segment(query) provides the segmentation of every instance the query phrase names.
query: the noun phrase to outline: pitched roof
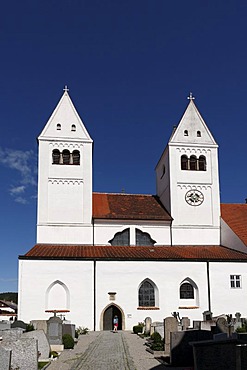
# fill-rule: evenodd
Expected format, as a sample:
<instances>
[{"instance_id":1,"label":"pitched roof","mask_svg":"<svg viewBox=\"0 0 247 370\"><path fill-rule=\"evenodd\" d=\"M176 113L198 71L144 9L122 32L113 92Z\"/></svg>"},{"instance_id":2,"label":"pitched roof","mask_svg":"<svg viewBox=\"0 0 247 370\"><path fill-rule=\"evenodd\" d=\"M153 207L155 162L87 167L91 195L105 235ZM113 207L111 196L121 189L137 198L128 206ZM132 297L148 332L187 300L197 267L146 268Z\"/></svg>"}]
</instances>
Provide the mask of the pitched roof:
<instances>
[{"instance_id":1,"label":"pitched roof","mask_svg":"<svg viewBox=\"0 0 247 370\"><path fill-rule=\"evenodd\" d=\"M246 246L247 244L247 204L221 204L221 215L223 219L233 231L242 241Z\"/></svg>"},{"instance_id":2,"label":"pitched roof","mask_svg":"<svg viewBox=\"0 0 247 370\"><path fill-rule=\"evenodd\" d=\"M224 247L220 246L156 246L152 247L144 246L105 246L75 245L38 244L23 256L19 256L19 259L49 259L92 260L149 260L196 260L203 261L207 260L218 261L247 261L247 254Z\"/></svg>"},{"instance_id":3,"label":"pitched roof","mask_svg":"<svg viewBox=\"0 0 247 370\"><path fill-rule=\"evenodd\" d=\"M149 220L154 220L171 221L171 217L160 202L158 196L148 195L127 194L121 193L122 194L104 193L93 193L93 217L96 219L126 219Z\"/></svg>"}]
</instances>

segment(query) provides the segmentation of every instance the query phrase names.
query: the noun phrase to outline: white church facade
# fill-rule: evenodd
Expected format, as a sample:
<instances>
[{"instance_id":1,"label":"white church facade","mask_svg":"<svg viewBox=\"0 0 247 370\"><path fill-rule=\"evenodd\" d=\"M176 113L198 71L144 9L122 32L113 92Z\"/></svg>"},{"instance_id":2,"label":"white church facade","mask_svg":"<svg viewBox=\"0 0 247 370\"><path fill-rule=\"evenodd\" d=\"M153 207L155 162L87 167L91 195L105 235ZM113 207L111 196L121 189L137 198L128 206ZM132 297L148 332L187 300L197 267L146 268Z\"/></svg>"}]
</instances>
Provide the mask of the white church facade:
<instances>
[{"instance_id":1,"label":"white church facade","mask_svg":"<svg viewBox=\"0 0 247 370\"><path fill-rule=\"evenodd\" d=\"M160 321L174 311L193 320L200 320L204 311L212 312L214 316L222 314L239 312L247 318L247 204L220 204L218 161L218 146L196 106L192 97L178 125L173 131L167 145L156 166L156 195L94 193L92 187L92 158L93 142L66 90L37 140L39 144L37 244L23 256L19 256L19 303L18 318L26 322L37 319L46 319L51 315L47 311L66 311L66 318L78 326L85 326L92 330L108 330L112 328L112 318L116 313L119 317L120 329L129 329L149 316L154 321Z\"/></svg>"}]
</instances>

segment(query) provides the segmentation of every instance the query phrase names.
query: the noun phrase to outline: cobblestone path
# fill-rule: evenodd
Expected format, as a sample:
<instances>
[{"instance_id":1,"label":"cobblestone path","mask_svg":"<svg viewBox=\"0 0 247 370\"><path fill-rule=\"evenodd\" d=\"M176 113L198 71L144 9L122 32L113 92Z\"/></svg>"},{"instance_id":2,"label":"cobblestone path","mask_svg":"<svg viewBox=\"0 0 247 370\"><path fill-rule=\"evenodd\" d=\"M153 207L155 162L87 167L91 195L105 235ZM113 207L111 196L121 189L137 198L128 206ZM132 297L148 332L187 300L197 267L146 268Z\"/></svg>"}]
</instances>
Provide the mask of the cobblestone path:
<instances>
[{"instance_id":1,"label":"cobblestone path","mask_svg":"<svg viewBox=\"0 0 247 370\"><path fill-rule=\"evenodd\" d=\"M73 366L72 366L71 370L135 370L134 363L129 353L128 345L124 336L122 332L115 333L106 331L100 333L96 339L90 344L88 348Z\"/></svg>"}]
</instances>

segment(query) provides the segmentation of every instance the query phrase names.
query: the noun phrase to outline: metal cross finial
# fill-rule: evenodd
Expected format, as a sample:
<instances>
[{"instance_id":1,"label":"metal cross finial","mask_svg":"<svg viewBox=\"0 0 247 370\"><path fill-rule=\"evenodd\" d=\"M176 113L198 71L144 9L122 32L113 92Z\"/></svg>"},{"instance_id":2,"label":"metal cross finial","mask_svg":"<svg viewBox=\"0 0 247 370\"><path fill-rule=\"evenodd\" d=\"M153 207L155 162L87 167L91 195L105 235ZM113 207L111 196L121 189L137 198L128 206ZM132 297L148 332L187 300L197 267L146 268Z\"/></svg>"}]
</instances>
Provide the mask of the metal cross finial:
<instances>
[{"instance_id":1,"label":"metal cross finial","mask_svg":"<svg viewBox=\"0 0 247 370\"><path fill-rule=\"evenodd\" d=\"M195 96L194 98L192 93L191 91L189 97L186 98L190 100L190 101L195 99Z\"/></svg>"},{"instance_id":2,"label":"metal cross finial","mask_svg":"<svg viewBox=\"0 0 247 370\"><path fill-rule=\"evenodd\" d=\"M63 90L64 92L68 92L69 90L66 84Z\"/></svg>"}]
</instances>

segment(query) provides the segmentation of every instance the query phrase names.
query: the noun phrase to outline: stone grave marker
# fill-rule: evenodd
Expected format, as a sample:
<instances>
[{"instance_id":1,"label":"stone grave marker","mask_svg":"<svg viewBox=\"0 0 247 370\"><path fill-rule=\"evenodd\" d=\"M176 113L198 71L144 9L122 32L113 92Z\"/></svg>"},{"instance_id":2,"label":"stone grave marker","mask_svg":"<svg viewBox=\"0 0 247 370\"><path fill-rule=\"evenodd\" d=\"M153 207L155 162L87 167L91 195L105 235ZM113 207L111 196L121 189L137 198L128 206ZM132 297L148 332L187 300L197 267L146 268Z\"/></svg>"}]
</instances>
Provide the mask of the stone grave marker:
<instances>
[{"instance_id":1,"label":"stone grave marker","mask_svg":"<svg viewBox=\"0 0 247 370\"><path fill-rule=\"evenodd\" d=\"M187 317L182 317L182 330L184 331L188 329L190 325L190 319Z\"/></svg>"},{"instance_id":2,"label":"stone grave marker","mask_svg":"<svg viewBox=\"0 0 247 370\"><path fill-rule=\"evenodd\" d=\"M194 320L193 323L193 329L197 330L201 330L201 321Z\"/></svg>"},{"instance_id":3,"label":"stone grave marker","mask_svg":"<svg viewBox=\"0 0 247 370\"><path fill-rule=\"evenodd\" d=\"M165 353L170 355L170 341L171 333L179 331L178 330L178 322L176 318L174 317L168 317L164 319L164 342L165 346L164 347L165 349Z\"/></svg>"},{"instance_id":4,"label":"stone grave marker","mask_svg":"<svg viewBox=\"0 0 247 370\"><path fill-rule=\"evenodd\" d=\"M17 320L11 324L11 328L21 328L25 330L26 330L26 326L27 326L24 322L20 320Z\"/></svg>"},{"instance_id":5,"label":"stone grave marker","mask_svg":"<svg viewBox=\"0 0 247 370\"><path fill-rule=\"evenodd\" d=\"M48 339L46 335L43 330L36 330L32 331L23 333L21 338L35 338L33 339L37 340L38 344L39 360L45 360L49 358L50 351L50 347Z\"/></svg>"},{"instance_id":6,"label":"stone grave marker","mask_svg":"<svg viewBox=\"0 0 247 370\"><path fill-rule=\"evenodd\" d=\"M145 328L144 333L148 335L149 333L150 335L151 329L152 319L150 317L146 317L144 323L145 321Z\"/></svg>"},{"instance_id":7,"label":"stone grave marker","mask_svg":"<svg viewBox=\"0 0 247 370\"><path fill-rule=\"evenodd\" d=\"M32 320L30 323L33 325L35 330L43 330L46 335L47 333L47 321L45 320Z\"/></svg>"},{"instance_id":8,"label":"stone grave marker","mask_svg":"<svg viewBox=\"0 0 247 370\"><path fill-rule=\"evenodd\" d=\"M37 340L32 338L22 339L24 338L13 341L7 342L1 344L1 346L7 350L12 350L11 359L11 368L21 370L38 370L38 351Z\"/></svg>"},{"instance_id":9,"label":"stone grave marker","mask_svg":"<svg viewBox=\"0 0 247 370\"><path fill-rule=\"evenodd\" d=\"M19 328L15 328L15 329L4 330L0 331L0 335L2 338L2 342L9 341L14 341L21 338L22 333L23 335L24 329Z\"/></svg>"},{"instance_id":10,"label":"stone grave marker","mask_svg":"<svg viewBox=\"0 0 247 370\"><path fill-rule=\"evenodd\" d=\"M2 320L4 321L0 321L0 331L3 330L10 329L11 327L11 323L8 321Z\"/></svg>"},{"instance_id":11,"label":"stone grave marker","mask_svg":"<svg viewBox=\"0 0 247 370\"><path fill-rule=\"evenodd\" d=\"M193 367L193 347L191 346L191 342L203 341L207 340L211 340L213 335L210 331L198 330L187 330L185 331L171 332L171 347L170 354L171 362L172 366L188 366Z\"/></svg>"},{"instance_id":12,"label":"stone grave marker","mask_svg":"<svg viewBox=\"0 0 247 370\"><path fill-rule=\"evenodd\" d=\"M11 362L11 350L3 348L0 344L0 370L10 370Z\"/></svg>"},{"instance_id":13,"label":"stone grave marker","mask_svg":"<svg viewBox=\"0 0 247 370\"><path fill-rule=\"evenodd\" d=\"M62 328L62 335L66 334L70 334L74 339L75 337L75 325L71 324L65 324L63 321Z\"/></svg>"},{"instance_id":14,"label":"stone grave marker","mask_svg":"<svg viewBox=\"0 0 247 370\"><path fill-rule=\"evenodd\" d=\"M217 330L218 328L219 332L223 333L227 333L229 332L228 327L227 320L223 317L221 317L217 319L216 322Z\"/></svg>"},{"instance_id":15,"label":"stone grave marker","mask_svg":"<svg viewBox=\"0 0 247 370\"><path fill-rule=\"evenodd\" d=\"M55 316L49 319L47 323L47 333L48 339L50 344L59 345L63 344L62 343L62 320L59 318Z\"/></svg>"}]
</instances>

